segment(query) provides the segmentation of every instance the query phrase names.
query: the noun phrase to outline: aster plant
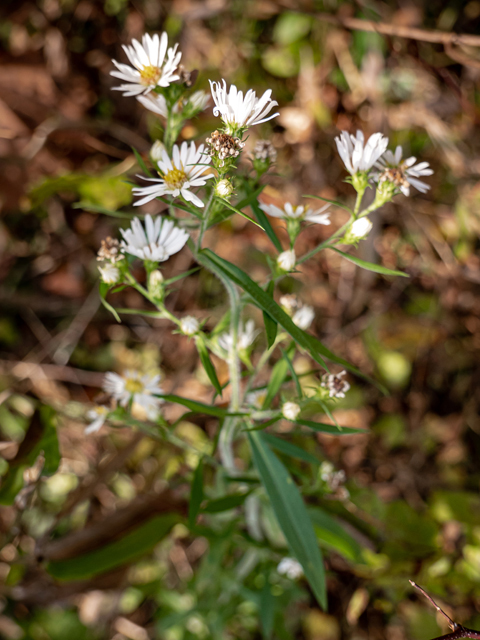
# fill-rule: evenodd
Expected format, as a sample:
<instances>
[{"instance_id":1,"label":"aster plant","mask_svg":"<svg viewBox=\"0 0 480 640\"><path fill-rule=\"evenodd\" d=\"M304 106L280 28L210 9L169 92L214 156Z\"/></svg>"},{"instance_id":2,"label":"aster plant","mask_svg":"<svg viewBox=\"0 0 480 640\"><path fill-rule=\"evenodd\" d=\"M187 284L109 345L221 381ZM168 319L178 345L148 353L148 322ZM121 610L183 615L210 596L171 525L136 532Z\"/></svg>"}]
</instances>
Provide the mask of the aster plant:
<instances>
[{"instance_id":1,"label":"aster plant","mask_svg":"<svg viewBox=\"0 0 480 640\"><path fill-rule=\"evenodd\" d=\"M341 205L348 214L348 221L339 224L339 204L313 195L322 202L315 208L304 202L268 202L262 194L266 174L276 159L276 151L269 140L258 141L250 158L250 173L238 167L252 128L268 124L278 115L271 89L258 96L254 89L242 90L223 81L210 81L211 101L219 123L202 144L179 139L184 122L206 108L209 98L204 91L191 92L193 75L180 66L181 53L164 35L147 36L123 48L131 66L116 61L112 75L125 83L115 88L136 99L163 127L163 138L154 142L148 160L137 155L142 172L139 186L133 188L137 208L157 199L164 205L164 214L137 216L119 231L120 240L107 238L98 252L102 300L118 319L129 310L115 310L107 299L110 292L131 286L155 308L144 316L169 320L171 328L195 345L206 378L212 386L211 403L164 393L158 377L135 371L107 373L103 389L110 400L87 411L88 434L136 416L135 426L169 440L174 436L161 411L167 401L185 407L189 412L202 413L218 421L217 436L208 453L195 452L198 465L191 473L195 487L190 500L190 528L202 519L204 465L209 465L216 476L215 489L224 491L226 500L232 491L245 496L237 502L244 512L246 534L258 544L267 540L261 524L267 497L292 557L275 557L279 573L295 581L304 575L322 607L327 601L322 555L312 522L296 484L274 450L295 455L295 451L279 434L279 428L338 435L353 434L357 430L337 425L332 410L348 393L353 375L369 379L351 364L330 351L315 337L315 309L293 295L281 295L279 285L286 278L293 279L303 263L322 250L332 250L361 267L387 276L405 274L362 260L349 251L369 235L373 224L370 215L398 194L409 195L411 185L424 193L429 186L418 179L432 174L427 162L416 163L415 158L402 159L402 148L387 152L388 140L385 135L341 132L334 141L357 196L353 208ZM191 272L166 280L162 272L165 262L180 251L189 252L197 267L212 273L225 288L229 309L216 324L177 312L168 299L175 281ZM234 263L205 246L205 234L222 221L239 214L265 232L271 246L268 275L258 281ZM314 224L336 229L321 243L307 254L300 254L296 244L300 232ZM307 354L319 371L309 372L307 381L295 368L298 353ZM249 560L254 566L262 560L259 547L249 550ZM278 219L287 229L282 239L269 220ZM256 326L252 317L252 306L261 312L263 327ZM372 203L361 207L368 188L376 188ZM220 383L218 368L223 359L229 376ZM339 527L328 514L324 515L330 527ZM238 456L248 448L249 454L239 465ZM145 278L137 277L142 265ZM341 495L348 499L347 489Z\"/></svg>"}]
</instances>

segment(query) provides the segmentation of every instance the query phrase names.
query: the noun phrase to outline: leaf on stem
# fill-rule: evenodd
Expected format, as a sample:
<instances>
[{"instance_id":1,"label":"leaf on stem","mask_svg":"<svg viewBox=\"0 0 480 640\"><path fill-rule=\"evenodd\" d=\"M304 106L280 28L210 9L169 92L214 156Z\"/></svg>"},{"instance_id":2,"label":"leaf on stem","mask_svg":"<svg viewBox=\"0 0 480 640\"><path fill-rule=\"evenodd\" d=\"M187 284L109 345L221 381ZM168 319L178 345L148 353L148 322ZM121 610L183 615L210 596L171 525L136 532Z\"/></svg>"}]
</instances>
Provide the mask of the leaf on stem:
<instances>
[{"instance_id":1,"label":"leaf on stem","mask_svg":"<svg viewBox=\"0 0 480 640\"><path fill-rule=\"evenodd\" d=\"M209 405L171 394L166 394L161 396L165 401L179 404L186 407L192 412L210 415L221 418L224 418L228 416L239 416L244 415L244 412L230 412L227 410L220 407Z\"/></svg>"},{"instance_id":2,"label":"leaf on stem","mask_svg":"<svg viewBox=\"0 0 480 640\"><path fill-rule=\"evenodd\" d=\"M263 311L263 315L268 347L269 349L274 345L277 334L278 325L271 317L267 312ZM273 299L275 284L273 280L268 283L266 292Z\"/></svg>"},{"instance_id":3,"label":"leaf on stem","mask_svg":"<svg viewBox=\"0 0 480 640\"><path fill-rule=\"evenodd\" d=\"M362 429L347 427L341 427L341 429L335 425L331 425L324 423L319 423L314 421L301 419L296 419L295 424L307 427L317 432L335 435L339 436L352 434L356 434L367 433L366 429Z\"/></svg>"},{"instance_id":4,"label":"leaf on stem","mask_svg":"<svg viewBox=\"0 0 480 640\"><path fill-rule=\"evenodd\" d=\"M277 236L267 216L264 212L259 206L258 202L256 200L251 203L251 207L257 219L275 247L279 252L283 252L283 248L280 241Z\"/></svg>"},{"instance_id":5,"label":"leaf on stem","mask_svg":"<svg viewBox=\"0 0 480 640\"><path fill-rule=\"evenodd\" d=\"M194 527L197 516L200 510L200 506L204 496L203 487L203 458L200 458L197 466L195 470L191 487L191 493L189 505L188 519L188 523L190 530Z\"/></svg>"},{"instance_id":6,"label":"leaf on stem","mask_svg":"<svg viewBox=\"0 0 480 640\"><path fill-rule=\"evenodd\" d=\"M274 512L292 553L302 566L306 577L320 605L325 609L327 605L324 567L321 553L311 520L300 493L293 480L287 470L266 444L263 434L258 432L249 432L248 437L252 449L254 462L271 502Z\"/></svg>"},{"instance_id":7,"label":"leaf on stem","mask_svg":"<svg viewBox=\"0 0 480 640\"><path fill-rule=\"evenodd\" d=\"M271 448L275 449L281 453L304 461L311 464L319 465L320 461L317 457L309 453L300 447L296 446L284 439L264 432L263 436L264 440L269 444Z\"/></svg>"},{"instance_id":8,"label":"leaf on stem","mask_svg":"<svg viewBox=\"0 0 480 640\"><path fill-rule=\"evenodd\" d=\"M289 370L289 366L287 361L282 352L282 357L273 367L267 389L267 393L261 409L266 409L270 407L271 403L283 384ZM286 352L286 355L292 357L295 352L295 344L293 341L289 346Z\"/></svg>"},{"instance_id":9,"label":"leaf on stem","mask_svg":"<svg viewBox=\"0 0 480 640\"><path fill-rule=\"evenodd\" d=\"M196 346L203 366L210 380L218 395L221 396L222 394L222 388L219 381L213 364L210 358L206 345L202 336L198 334L195 338Z\"/></svg>"},{"instance_id":10,"label":"leaf on stem","mask_svg":"<svg viewBox=\"0 0 480 640\"><path fill-rule=\"evenodd\" d=\"M148 177L152 178L153 176L152 172L149 170L140 154L139 153L135 148L131 147L137 161L137 162L142 170Z\"/></svg>"},{"instance_id":11,"label":"leaf on stem","mask_svg":"<svg viewBox=\"0 0 480 640\"><path fill-rule=\"evenodd\" d=\"M352 215L353 215L353 212L349 207L338 201L333 200L329 199L316 195L314 195L304 194L302 197L314 199L318 199L336 206L343 209Z\"/></svg>"},{"instance_id":12,"label":"leaf on stem","mask_svg":"<svg viewBox=\"0 0 480 640\"><path fill-rule=\"evenodd\" d=\"M410 278L409 274L399 271L389 269L380 265L375 264L361 259L357 257L347 253L343 252L335 247L330 246L325 248L327 248L332 250L344 257L345 259L362 268L370 271L384 275L398 276Z\"/></svg>"}]
</instances>

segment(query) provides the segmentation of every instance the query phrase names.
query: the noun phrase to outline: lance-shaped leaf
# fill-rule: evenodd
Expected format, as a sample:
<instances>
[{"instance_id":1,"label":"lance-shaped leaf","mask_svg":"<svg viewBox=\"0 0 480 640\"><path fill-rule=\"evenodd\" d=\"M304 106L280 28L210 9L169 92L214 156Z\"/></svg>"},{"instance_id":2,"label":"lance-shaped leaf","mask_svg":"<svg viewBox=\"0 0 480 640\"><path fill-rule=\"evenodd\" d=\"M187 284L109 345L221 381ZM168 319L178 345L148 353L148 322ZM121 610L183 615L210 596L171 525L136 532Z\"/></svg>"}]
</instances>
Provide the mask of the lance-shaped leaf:
<instances>
[{"instance_id":1,"label":"lance-shaped leaf","mask_svg":"<svg viewBox=\"0 0 480 640\"><path fill-rule=\"evenodd\" d=\"M201 362L210 380L218 395L221 396L222 394L222 388L219 381L213 364L211 360L206 346L203 338L200 334L195 337L195 341L200 358Z\"/></svg>"},{"instance_id":2,"label":"lance-shaped leaf","mask_svg":"<svg viewBox=\"0 0 480 640\"><path fill-rule=\"evenodd\" d=\"M370 271L384 275L398 276L410 278L409 274L399 271L389 269L380 265L363 260L357 257L347 253L343 252L336 248L331 246L327 248L332 250L344 257L345 259L362 268Z\"/></svg>"},{"instance_id":3,"label":"lance-shaped leaf","mask_svg":"<svg viewBox=\"0 0 480 640\"><path fill-rule=\"evenodd\" d=\"M213 405L209 405L171 394L167 394L159 396L167 402L171 402L182 405L189 409L191 412L205 414L223 418L230 416L244 415L244 412L233 412L231 413L224 409Z\"/></svg>"},{"instance_id":4,"label":"lance-shaped leaf","mask_svg":"<svg viewBox=\"0 0 480 640\"><path fill-rule=\"evenodd\" d=\"M191 488L191 492L189 505L188 522L190 528L194 527L197 516L200 510L200 506L204 496L203 487L203 458L200 458L197 466L195 470Z\"/></svg>"},{"instance_id":5,"label":"lance-shaped leaf","mask_svg":"<svg viewBox=\"0 0 480 640\"><path fill-rule=\"evenodd\" d=\"M367 430L348 427L341 427L341 429L335 425L331 425L324 423L319 423L314 421L302 419L296 418L295 423L299 425L305 426L317 432L330 434L339 436L346 435L366 433Z\"/></svg>"},{"instance_id":6,"label":"lance-shaped leaf","mask_svg":"<svg viewBox=\"0 0 480 640\"><path fill-rule=\"evenodd\" d=\"M274 365L267 388L267 392L263 404L262 409L267 409L280 389L286 378L289 369L289 365L286 357L282 356L282 358ZM289 346L286 353L287 357L293 357L295 350L295 344L293 341Z\"/></svg>"},{"instance_id":7,"label":"lance-shaped leaf","mask_svg":"<svg viewBox=\"0 0 480 640\"><path fill-rule=\"evenodd\" d=\"M302 566L306 577L318 601L325 610L327 605L324 567L322 557L310 517L299 491L285 467L269 448L260 432L249 432L248 437L252 449L254 462L271 502L274 512L292 553Z\"/></svg>"},{"instance_id":8,"label":"lance-shaped leaf","mask_svg":"<svg viewBox=\"0 0 480 640\"><path fill-rule=\"evenodd\" d=\"M257 201L251 202L251 207L258 221L265 231L273 244L278 251L282 253L283 249L280 241L277 236L267 216L259 206Z\"/></svg>"},{"instance_id":9,"label":"lance-shaped leaf","mask_svg":"<svg viewBox=\"0 0 480 640\"><path fill-rule=\"evenodd\" d=\"M270 447L286 455L300 459L308 463L318 465L320 464L320 460L312 454L282 438L267 433L263 434L264 440L268 443Z\"/></svg>"},{"instance_id":10,"label":"lance-shaped leaf","mask_svg":"<svg viewBox=\"0 0 480 640\"><path fill-rule=\"evenodd\" d=\"M263 315L266 333L267 340L267 344L269 349L274 345L276 337L278 325L266 311L263 311ZM270 281L266 290L267 294L273 299L273 295L275 286L274 280Z\"/></svg>"},{"instance_id":11,"label":"lance-shaped leaf","mask_svg":"<svg viewBox=\"0 0 480 640\"><path fill-rule=\"evenodd\" d=\"M213 271L218 271L240 287L253 298L258 306L265 311L287 331L300 347L307 351L315 361L328 370L324 360L326 358L338 364L378 386L378 384L362 373L355 367L343 359L337 356L328 349L317 339L295 325L292 320L279 305L240 268L226 260L218 256L208 249L203 249L198 256L199 261Z\"/></svg>"}]
</instances>

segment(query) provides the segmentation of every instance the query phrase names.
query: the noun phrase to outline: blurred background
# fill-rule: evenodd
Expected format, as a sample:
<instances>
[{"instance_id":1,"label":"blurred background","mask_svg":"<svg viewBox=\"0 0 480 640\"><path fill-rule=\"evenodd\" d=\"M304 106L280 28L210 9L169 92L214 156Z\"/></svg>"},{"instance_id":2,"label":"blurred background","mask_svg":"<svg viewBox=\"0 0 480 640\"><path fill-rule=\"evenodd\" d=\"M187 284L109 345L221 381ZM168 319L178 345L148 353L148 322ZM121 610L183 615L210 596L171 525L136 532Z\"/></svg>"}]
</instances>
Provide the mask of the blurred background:
<instances>
[{"instance_id":1,"label":"blurred background","mask_svg":"<svg viewBox=\"0 0 480 640\"><path fill-rule=\"evenodd\" d=\"M0 636L13 640L167 639L273 638L427 640L446 632L444 624L407 584L410 577L437 596L457 622L480 629L480 259L478 254L480 223L479 151L480 43L433 43L424 32L411 37L392 36L392 28L477 34L480 26L480 2L338 2L143 0L3 0L0 9L0 447L0 502ZM308 500L337 514L350 535L344 540L337 530L324 547L328 577L329 611L320 611L305 581L280 577L274 568L286 552L272 516L262 563L249 571L242 515L234 509L202 517L194 532L181 523L167 523L161 540L135 534L134 525L173 510L186 514L189 485L197 459L180 448L126 429L104 429L96 436L85 437L82 405L97 396L105 371L133 367L163 374L165 390L209 401L208 385L191 342L170 332L169 324L130 315L120 324L100 305L96 256L102 237L117 235L119 221L94 209L133 209L125 175L139 172L132 146L144 156L160 133L159 121L133 99L112 90L111 58L125 62L121 44L164 29L180 47L185 68L200 70L195 88L208 90L208 80L225 79L243 89L272 90L281 116L249 132L247 154L259 138L270 138L278 152L277 164L262 197L266 203L299 202L304 193L352 203L355 197L333 143L340 130L380 132L434 169L429 193L401 196L372 216L375 229L357 251L361 257L410 274L396 280L360 270L329 251L302 265L302 275L281 285L315 308L314 333L331 349L385 384L389 396L350 375L352 389L334 413L340 424L368 429L368 434L338 438L319 435L300 442L309 452L346 473L340 487L300 461L286 460ZM237 216L211 232L207 242L220 254L262 276L270 245L259 229ZM179 313L191 313L213 325L224 310L222 285L203 272L182 281L168 303ZM32 397L59 411L56 474L39 480L32 456ZM180 422L177 436L206 451L218 425L213 418ZM97 555L81 572L75 558L100 547L116 529L131 534L127 551L109 546L109 556L122 557L119 564ZM332 207L332 227L311 226L300 236L298 254L313 248L345 220L342 209ZM182 132L183 137L202 140L219 125L210 108ZM167 263L166 273L174 275L194 265L186 250ZM117 306L140 308L146 304L135 292L126 290L113 299ZM86 522L98 525L94 541L74 536ZM269 574L272 599L262 589ZM295 366L312 366L306 355ZM157 202L143 210L158 212Z\"/></svg>"}]
</instances>

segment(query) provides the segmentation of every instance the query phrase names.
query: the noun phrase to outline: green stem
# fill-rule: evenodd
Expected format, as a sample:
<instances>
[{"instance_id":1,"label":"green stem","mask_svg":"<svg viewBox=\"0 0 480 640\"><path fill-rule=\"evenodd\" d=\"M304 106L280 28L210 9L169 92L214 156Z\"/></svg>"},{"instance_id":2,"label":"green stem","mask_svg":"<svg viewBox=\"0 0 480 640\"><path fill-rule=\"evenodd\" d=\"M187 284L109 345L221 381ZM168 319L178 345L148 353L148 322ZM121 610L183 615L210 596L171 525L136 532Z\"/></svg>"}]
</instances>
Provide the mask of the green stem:
<instances>
[{"instance_id":1,"label":"green stem","mask_svg":"<svg viewBox=\"0 0 480 640\"><path fill-rule=\"evenodd\" d=\"M210 215L210 211L214 196L214 191L213 187L210 196L205 209L201 224L196 246L196 253L201 249L203 238L205 232L208 227L208 223Z\"/></svg>"},{"instance_id":2,"label":"green stem","mask_svg":"<svg viewBox=\"0 0 480 640\"><path fill-rule=\"evenodd\" d=\"M169 319L178 326L180 326L180 321L171 313L164 307L160 307L156 301L151 297L147 289L146 289L136 281L130 273L126 273L126 278L129 284L150 302L157 308L162 318Z\"/></svg>"},{"instance_id":3,"label":"green stem","mask_svg":"<svg viewBox=\"0 0 480 640\"><path fill-rule=\"evenodd\" d=\"M350 225L352 221L353 216L351 216L349 220L341 227L329 238L315 248L309 252L305 254L297 260L297 265L302 263L309 259L323 249L327 248L338 241L339 236L342 236L344 232Z\"/></svg>"},{"instance_id":4,"label":"green stem","mask_svg":"<svg viewBox=\"0 0 480 640\"><path fill-rule=\"evenodd\" d=\"M358 214L361 204L365 190L361 191L358 191L357 194L355 206L354 211L354 217L356 218Z\"/></svg>"}]
</instances>

